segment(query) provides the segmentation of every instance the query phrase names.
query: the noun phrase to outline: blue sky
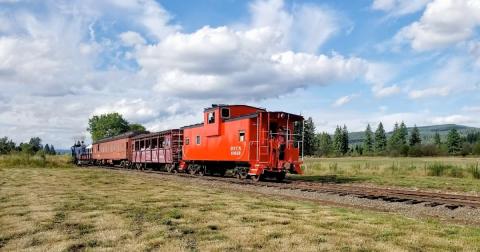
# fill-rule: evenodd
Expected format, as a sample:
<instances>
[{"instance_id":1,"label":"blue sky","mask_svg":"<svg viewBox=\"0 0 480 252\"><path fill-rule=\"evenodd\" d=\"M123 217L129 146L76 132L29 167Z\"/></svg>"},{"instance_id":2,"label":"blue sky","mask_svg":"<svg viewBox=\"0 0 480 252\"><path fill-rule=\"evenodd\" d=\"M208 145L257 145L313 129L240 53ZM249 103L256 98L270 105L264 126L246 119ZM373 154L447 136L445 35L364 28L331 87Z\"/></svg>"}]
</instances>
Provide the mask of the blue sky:
<instances>
[{"instance_id":1,"label":"blue sky","mask_svg":"<svg viewBox=\"0 0 480 252\"><path fill-rule=\"evenodd\" d=\"M318 131L332 132L336 125L346 124L351 131L363 130L369 122L375 127L381 120L389 130L397 120L419 125L454 123L480 127L480 2L475 0L371 0L346 1L254 0L208 0L202 1L146 0L62 1L0 0L0 133L22 142L35 135L60 147L68 147L74 138L89 135L86 131L88 118L95 114L118 111L130 121L145 124L149 130L159 130L200 122L202 109L213 103L243 103L301 114L314 119Z\"/></svg>"}]
</instances>

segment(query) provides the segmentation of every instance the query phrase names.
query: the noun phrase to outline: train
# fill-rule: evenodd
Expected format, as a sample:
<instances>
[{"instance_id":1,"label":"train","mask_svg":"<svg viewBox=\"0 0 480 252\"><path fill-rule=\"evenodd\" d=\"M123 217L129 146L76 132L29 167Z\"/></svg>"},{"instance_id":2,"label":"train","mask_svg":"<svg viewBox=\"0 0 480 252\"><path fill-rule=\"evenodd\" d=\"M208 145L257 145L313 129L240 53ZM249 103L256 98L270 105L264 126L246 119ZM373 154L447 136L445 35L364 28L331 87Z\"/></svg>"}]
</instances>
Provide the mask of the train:
<instances>
[{"instance_id":1,"label":"train","mask_svg":"<svg viewBox=\"0 0 480 252\"><path fill-rule=\"evenodd\" d=\"M282 181L287 173L296 174L303 174L301 166L303 162L303 124L304 118L300 115L285 112L273 111L247 105L236 105L215 104L204 109L203 122L178 128L151 133L147 132L130 132L93 142L91 146L78 142L72 147L72 155L74 162L78 165L98 165L117 166L128 169L148 169L161 170L174 173L181 172L197 175L215 175L224 176L227 172L240 179L251 179L255 181L270 178Z\"/></svg>"}]
</instances>

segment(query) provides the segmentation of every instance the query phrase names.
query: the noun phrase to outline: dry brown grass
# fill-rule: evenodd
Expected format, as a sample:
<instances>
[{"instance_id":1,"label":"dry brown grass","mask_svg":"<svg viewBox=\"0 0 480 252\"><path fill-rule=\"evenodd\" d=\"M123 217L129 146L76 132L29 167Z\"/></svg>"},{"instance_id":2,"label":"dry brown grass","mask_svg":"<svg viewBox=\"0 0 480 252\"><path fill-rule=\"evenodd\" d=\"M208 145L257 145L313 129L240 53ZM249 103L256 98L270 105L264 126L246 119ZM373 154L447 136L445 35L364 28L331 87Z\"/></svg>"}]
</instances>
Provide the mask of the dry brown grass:
<instances>
[{"instance_id":1,"label":"dry brown grass","mask_svg":"<svg viewBox=\"0 0 480 252\"><path fill-rule=\"evenodd\" d=\"M268 198L246 193L222 191L218 189L195 185L168 178L153 178L148 175L101 170L70 168L0 168L0 251L68 251L91 250L114 251L255 251L259 250L270 251L422 251L457 250L476 251L480 246L480 228L409 219L398 215L332 207L306 202Z\"/></svg>"},{"instance_id":2,"label":"dry brown grass","mask_svg":"<svg viewBox=\"0 0 480 252\"><path fill-rule=\"evenodd\" d=\"M442 157L402 158L379 157L345 157L341 158L305 158L305 174L302 176L289 176L295 179L319 181L332 179L332 175L335 176L335 181L341 183L366 183L379 185L407 187L414 188L464 192L480 193L480 180L474 177L471 168L477 166L480 162L480 158ZM440 176L433 176L431 168L434 166L440 166L446 168Z\"/></svg>"}]
</instances>

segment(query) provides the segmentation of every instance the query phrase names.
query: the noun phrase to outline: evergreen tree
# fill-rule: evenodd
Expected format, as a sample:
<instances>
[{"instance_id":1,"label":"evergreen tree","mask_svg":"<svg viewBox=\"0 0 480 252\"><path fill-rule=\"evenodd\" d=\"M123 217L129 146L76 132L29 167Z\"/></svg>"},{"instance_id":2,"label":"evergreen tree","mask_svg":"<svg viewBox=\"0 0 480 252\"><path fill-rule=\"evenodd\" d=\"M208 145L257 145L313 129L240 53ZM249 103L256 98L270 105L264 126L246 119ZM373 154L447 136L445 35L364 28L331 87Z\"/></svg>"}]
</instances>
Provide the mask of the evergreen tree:
<instances>
[{"instance_id":1,"label":"evergreen tree","mask_svg":"<svg viewBox=\"0 0 480 252\"><path fill-rule=\"evenodd\" d=\"M412 130L409 141L410 146L420 145L421 143L421 138L419 130L415 124L414 127Z\"/></svg>"},{"instance_id":2,"label":"evergreen tree","mask_svg":"<svg viewBox=\"0 0 480 252\"><path fill-rule=\"evenodd\" d=\"M318 144L317 151L320 156L328 156L332 151L332 141L331 137L328 133L324 132L322 132L322 133L318 135Z\"/></svg>"},{"instance_id":3,"label":"evergreen tree","mask_svg":"<svg viewBox=\"0 0 480 252\"><path fill-rule=\"evenodd\" d=\"M373 151L374 144L373 141L373 134L369 123L365 131L365 135L363 143L363 152L361 153L365 152L365 154L371 154Z\"/></svg>"},{"instance_id":4,"label":"evergreen tree","mask_svg":"<svg viewBox=\"0 0 480 252\"><path fill-rule=\"evenodd\" d=\"M447 143L448 153L455 155L460 153L460 152L462 148L461 137L457 130L454 128L450 130L447 136Z\"/></svg>"},{"instance_id":5,"label":"evergreen tree","mask_svg":"<svg viewBox=\"0 0 480 252\"><path fill-rule=\"evenodd\" d=\"M342 149L343 145L343 134L342 130L340 126L337 126L334 134L333 145L333 149L336 155L339 155L343 153Z\"/></svg>"},{"instance_id":6,"label":"evergreen tree","mask_svg":"<svg viewBox=\"0 0 480 252\"><path fill-rule=\"evenodd\" d=\"M394 128L392 132L392 134L388 141L389 147L391 148L395 146L397 146L400 141L400 138L399 127L398 123L395 123Z\"/></svg>"},{"instance_id":7,"label":"evergreen tree","mask_svg":"<svg viewBox=\"0 0 480 252\"><path fill-rule=\"evenodd\" d=\"M50 148L50 154L52 155L56 155L56 151L53 145L51 145Z\"/></svg>"},{"instance_id":8,"label":"evergreen tree","mask_svg":"<svg viewBox=\"0 0 480 252\"><path fill-rule=\"evenodd\" d=\"M51 151L50 148L49 144L47 144L44 146L44 150L45 154L50 154Z\"/></svg>"},{"instance_id":9,"label":"evergreen tree","mask_svg":"<svg viewBox=\"0 0 480 252\"><path fill-rule=\"evenodd\" d=\"M408 130L404 122L402 121L399 128L399 142L401 145L405 145L407 144Z\"/></svg>"},{"instance_id":10,"label":"evergreen tree","mask_svg":"<svg viewBox=\"0 0 480 252\"><path fill-rule=\"evenodd\" d=\"M312 118L310 116L304 123L304 154L307 155L314 155L315 151L316 144L315 143L315 126Z\"/></svg>"},{"instance_id":11,"label":"evergreen tree","mask_svg":"<svg viewBox=\"0 0 480 252\"><path fill-rule=\"evenodd\" d=\"M438 131L436 131L434 137L434 144L439 147L442 144L440 134L439 135Z\"/></svg>"},{"instance_id":12,"label":"evergreen tree","mask_svg":"<svg viewBox=\"0 0 480 252\"><path fill-rule=\"evenodd\" d=\"M343 155L347 154L349 151L349 140L348 131L346 125L344 125L342 131L342 146L341 150Z\"/></svg>"},{"instance_id":13,"label":"evergreen tree","mask_svg":"<svg viewBox=\"0 0 480 252\"><path fill-rule=\"evenodd\" d=\"M382 122L380 122L376 130L375 135L375 140L374 145L375 153L378 154L383 153L386 149L387 143L387 139L386 135Z\"/></svg>"}]
</instances>

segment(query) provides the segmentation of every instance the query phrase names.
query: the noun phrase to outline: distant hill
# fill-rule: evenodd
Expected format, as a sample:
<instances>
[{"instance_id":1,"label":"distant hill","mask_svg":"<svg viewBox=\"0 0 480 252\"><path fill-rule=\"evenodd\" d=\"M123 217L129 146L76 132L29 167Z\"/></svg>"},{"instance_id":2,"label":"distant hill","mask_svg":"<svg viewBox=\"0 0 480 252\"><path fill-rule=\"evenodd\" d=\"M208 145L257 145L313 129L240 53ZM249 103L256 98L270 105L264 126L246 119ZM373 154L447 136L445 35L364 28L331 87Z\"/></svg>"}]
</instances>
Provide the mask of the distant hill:
<instances>
[{"instance_id":1,"label":"distant hill","mask_svg":"<svg viewBox=\"0 0 480 252\"><path fill-rule=\"evenodd\" d=\"M450 124L445 124L441 125L423 126L418 126L422 139L424 143L429 143L433 142L433 139L435 132L438 132L443 140L446 139L447 134L450 130L455 128L461 135L465 135L469 132L476 131L480 131L480 128L466 126L462 125ZM364 132L350 132L349 135L349 144L357 144L363 142ZM407 128L410 134L413 127L409 127ZM387 136L390 137L393 132L387 132ZM373 132L377 128L372 128Z\"/></svg>"}]
</instances>

